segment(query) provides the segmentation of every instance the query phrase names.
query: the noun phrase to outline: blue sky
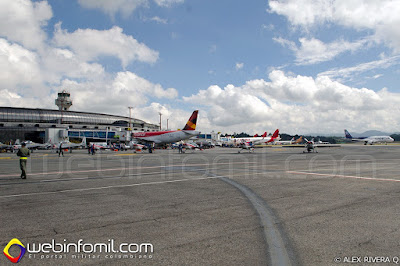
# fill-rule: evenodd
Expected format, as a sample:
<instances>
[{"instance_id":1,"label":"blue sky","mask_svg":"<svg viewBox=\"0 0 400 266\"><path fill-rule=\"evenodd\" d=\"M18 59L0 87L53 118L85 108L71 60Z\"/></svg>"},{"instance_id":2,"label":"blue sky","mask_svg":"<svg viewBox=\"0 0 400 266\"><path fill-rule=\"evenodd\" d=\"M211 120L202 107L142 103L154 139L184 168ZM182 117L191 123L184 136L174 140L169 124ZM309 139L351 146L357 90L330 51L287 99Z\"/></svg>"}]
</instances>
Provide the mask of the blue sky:
<instances>
[{"instance_id":1,"label":"blue sky","mask_svg":"<svg viewBox=\"0 0 400 266\"><path fill-rule=\"evenodd\" d=\"M73 110L128 115L128 106L134 106L133 116L157 124L160 111L173 128L181 128L194 109L200 109L198 128L204 132L214 131L260 133L278 128L283 132L294 134L342 132L344 128L358 132L371 129L393 132L399 131L400 113L399 67L400 57L399 1L325 0L258 0L250 1L226 0L80 0L62 1L0 0L0 106L54 108L55 93L63 89L70 91L74 101Z\"/></svg>"}]
</instances>

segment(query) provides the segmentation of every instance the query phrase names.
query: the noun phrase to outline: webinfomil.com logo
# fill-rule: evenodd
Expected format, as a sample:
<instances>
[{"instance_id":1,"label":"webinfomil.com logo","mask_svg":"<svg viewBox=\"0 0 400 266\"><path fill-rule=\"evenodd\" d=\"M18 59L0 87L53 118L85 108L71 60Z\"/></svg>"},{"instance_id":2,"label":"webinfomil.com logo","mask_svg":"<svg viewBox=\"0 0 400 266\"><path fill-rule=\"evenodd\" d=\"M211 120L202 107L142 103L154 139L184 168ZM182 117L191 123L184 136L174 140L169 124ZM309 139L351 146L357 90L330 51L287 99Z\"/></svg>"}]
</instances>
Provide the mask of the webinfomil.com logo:
<instances>
[{"instance_id":1,"label":"webinfomil.com logo","mask_svg":"<svg viewBox=\"0 0 400 266\"><path fill-rule=\"evenodd\" d=\"M94 243L86 242L82 239L80 239L76 242L70 242L65 239L61 243L53 239L49 242L39 243L26 243L26 248L18 239L13 238L4 249L3 253L11 262L16 263L21 260L25 253L27 253L30 259L57 259L62 258L66 259L68 254L70 259L96 258L115 259L113 258L131 259L135 258L144 259L153 259L154 246L150 243L129 243L125 242L117 244L114 239L110 239L106 242L98 242ZM10 248L15 245L20 248L20 253L18 257L15 257L10 254Z\"/></svg>"},{"instance_id":2,"label":"webinfomil.com logo","mask_svg":"<svg viewBox=\"0 0 400 266\"><path fill-rule=\"evenodd\" d=\"M3 252L6 257L12 262L14 263L18 263L22 258L24 255L26 251L26 249L24 245L16 238L13 238L7 245L4 249ZM14 244L20 248L20 253L18 257L13 257L13 256L9 254L9 250Z\"/></svg>"}]
</instances>

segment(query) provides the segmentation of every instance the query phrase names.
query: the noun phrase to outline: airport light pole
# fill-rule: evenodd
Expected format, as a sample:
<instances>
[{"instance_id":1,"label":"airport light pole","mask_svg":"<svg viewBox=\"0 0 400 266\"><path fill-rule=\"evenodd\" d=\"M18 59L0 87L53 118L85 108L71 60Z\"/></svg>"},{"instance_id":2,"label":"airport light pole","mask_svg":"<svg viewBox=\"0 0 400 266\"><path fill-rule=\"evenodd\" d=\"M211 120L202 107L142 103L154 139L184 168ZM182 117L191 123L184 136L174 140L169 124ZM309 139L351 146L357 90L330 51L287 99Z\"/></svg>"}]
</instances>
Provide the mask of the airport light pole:
<instances>
[{"instance_id":1,"label":"airport light pole","mask_svg":"<svg viewBox=\"0 0 400 266\"><path fill-rule=\"evenodd\" d=\"M163 113L159 112L160 118L160 130L161 132L162 124L162 119L161 121L162 114Z\"/></svg>"},{"instance_id":2,"label":"airport light pole","mask_svg":"<svg viewBox=\"0 0 400 266\"><path fill-rule=\"evenodd\" d=\"M132 107L128 107L129 111L129 128L131 131L131 110L134 108Z\"/></svg>"},{"instance_id":3,"label":"airport light pole","mask_svg":"<svg viewBox=\"0 0 400 266\"><path fill-rule=\"evenodd\" d=\"M132 129L131 125L132 127L131 118L131 112L133 108L134 107L128 107L129 111L129 131L128 129L129 133L129 142L131 139Z\"/></svg>"}]
</instances>

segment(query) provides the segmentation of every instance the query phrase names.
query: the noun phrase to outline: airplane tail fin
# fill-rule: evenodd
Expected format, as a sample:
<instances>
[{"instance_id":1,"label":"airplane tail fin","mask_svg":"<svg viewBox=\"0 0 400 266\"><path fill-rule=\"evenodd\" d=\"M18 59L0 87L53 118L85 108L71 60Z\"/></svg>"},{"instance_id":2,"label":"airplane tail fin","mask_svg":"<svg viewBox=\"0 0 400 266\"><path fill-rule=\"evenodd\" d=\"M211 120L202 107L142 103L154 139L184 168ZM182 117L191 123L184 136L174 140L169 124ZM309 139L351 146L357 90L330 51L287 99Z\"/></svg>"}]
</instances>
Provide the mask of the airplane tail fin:
<instances>
[{"instance_id":1,"label":"airplane tail fin","mask_svg":"<svg viewBox=\"0 0 400 266\"><path fill-rule=\"evenodd\" d=\"M352 139L353 138L351 134L345 129L345 131L344 129L346 139Z\"/></svg>"},{"instance_id":2,"label":"airplane tail fin","mask_svg":"<svg viewBox=\"0 0 400 266\"><path fill-rule=\"evenodd\" d=\"M261 136L264 138L267 136L267 132L263 132L265 133Z\"/></svg>"},{"instance_id":3,"label":"airplane tail fin","mask_svg":"<svg viewBox=\"0 0 400 266\"><path fill-rule=\"evenodd\" d=\"M303 141L303 136L300 136L295 142L295 144L297 144Z\"/></svg>"},{"instance_id":4,"label":"airplane tail fin","mask_svg":"<svg viewBox=\"0 0 400 266\"><path fill-rule=\"evenodd\" d=\"M86 146L87 142L86 144L86 137L83 137L81 144L82 146Z\"/></svg>"},{"instance_id":5,"label":"airplane tail fin","mask_svg":"<svg viewBox=\"0 0 400 266\"><path fill-rule=\"evenodd\" d=\"M271 138L277 138L279 135L279 129L276 129L276 130L273 134Z\"/></svg>"},{"instance_id":6,"label":"airplane tail fin","mask_svg":"<svg viewBox=\"0 0 400 266\"><path fill-rule=\"evenodd\" d=\"M184 130L195 130L196 128L197 118L198 114L198 110L195 110L192 114L188 121L183 129Z\"/></svg>"}]
</instances>

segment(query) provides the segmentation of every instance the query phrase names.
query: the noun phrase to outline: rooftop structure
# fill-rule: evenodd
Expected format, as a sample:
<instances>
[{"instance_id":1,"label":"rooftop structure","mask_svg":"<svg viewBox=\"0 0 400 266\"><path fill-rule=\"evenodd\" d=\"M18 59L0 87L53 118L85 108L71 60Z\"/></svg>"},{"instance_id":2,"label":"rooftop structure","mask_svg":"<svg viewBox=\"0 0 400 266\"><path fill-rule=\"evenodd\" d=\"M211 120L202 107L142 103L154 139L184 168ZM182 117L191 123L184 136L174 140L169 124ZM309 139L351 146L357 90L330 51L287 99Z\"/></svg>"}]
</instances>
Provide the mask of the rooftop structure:
<instances>
[{"instance_id":1,"label":"rooftop structure","mask_svg":"<svg viewBox=\"0 0 400 266\"><path fill-rule=\"evenodd\" d=\"M58 93L58 97L55 101L55 103L59 108L60 111L68 111L69 109L72 105L72 101L70 98L70 93L64 90L62 92Z\"/></svg>"}]
</instances>

